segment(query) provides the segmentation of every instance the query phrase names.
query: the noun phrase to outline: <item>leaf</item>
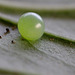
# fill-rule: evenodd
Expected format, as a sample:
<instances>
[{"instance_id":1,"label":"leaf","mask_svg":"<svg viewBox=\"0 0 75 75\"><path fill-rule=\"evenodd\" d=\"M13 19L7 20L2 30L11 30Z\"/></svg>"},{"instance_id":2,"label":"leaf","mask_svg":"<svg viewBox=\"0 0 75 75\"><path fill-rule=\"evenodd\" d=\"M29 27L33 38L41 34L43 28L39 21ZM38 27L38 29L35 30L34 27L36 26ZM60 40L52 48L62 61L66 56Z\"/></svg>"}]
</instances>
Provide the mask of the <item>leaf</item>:
<instances>
[{"instance_id":1,"label":"leaf","mask_svg":"<svg viewBox=\"0 0 75 75\"><path fill-rule=\"evenodd\" d=\"M59 74L64 75L62 74L67 75L72 75L70 74L74 75L75 73L75 59L74 61L75 57L75 50L74 52L75 48L72 43L72 47L70 47L71 45L64 41L63 42L58 39L54 39L54 41L50 41L50 39L51 37L46 35L42 35L44 36L39 40L34 43L32 42L29 43L29 41L23 40L22 39L22 38L18 32L18 30L17 29L13 31L12 29L11 31L11 27L1 24L0 25L0 30L4 30L0 32L3 36L2 35L2 39L0 39L0 62L1 60L0 64L0 68L3 69L10 71L14 71L19 72L28 73L35 74L33 73L40 75L38 74L43 75L50 75L48 74L57 75ZM9 28L10 29L10 33L5 36L4 37L3 33L5 29L5 28ZM12 40L15 41L15 44L12 44L11 42Z\"/></svg>"},{"instance_id":2,"label":"leaf","mask_svg":"<svg viewBox=\"0 0 75 75\"><path fill-rule=\"evenodd\" d=\"M25 40L22 38L18 31L18 29L12 30L13 25L17 25L17 22L20 16L23 12L22 12L18 14L15 13L17 10L13 13L7 13L3 11L3 12L0 13L0 35L2 38L0 40L0 74L8 74L17 75L15 74L22 75L75 75L75 37L74 33L75 29L74 20L55 19L53 18L43 17L46 26L45 33L40 39L34 42ZM6 30L6 28L9 28L10 31L11 32L6 35L4 33ZM12 11L15 9L11 9ZM6 3L3 5L4 6ZM11 4L9 5L11 6ZM9 7L11 8L13 7ZM2 11L2 9L0 10ZM13 40L13 44L12 42Z\"/></svg>"},{"instance_id":3,"label":"leaf","mask_svg":"<svg viewBox=\"0 0 75 75\"><path fill-rule=\"evenodd\" d=\"M21 1L17 0L15 1L5 0L0 0L0 12L3 12L15 14L17 15L18 14L22 14L26 12L35 12L41 15L41 16L52 17L68 18L70 18L74 19L75 17L75 1L73 0L69 1L71 0L67 1L69 0L65 1L65 0L64 1L60 0L55 1L57 0L45 0L47 1L43 0L45 1L40 0L42 1L38 0L31 0L33 1L29 0L24 0L26 1L22 0Z\"/></svg>"},{"instance_id":4,"label":"leaf","mask_svg":"<svg viewBox=\"0 0 75 75\"><path fill-rule=\"evenodd\" d=\"M55 37L63 39L70 41L75 42L75 32L74 34L75 30L75 24L74 26L75 22L75 21L71 19L66 20L68 19L57 19L51 18L43 17L45 24L45 34ZM1 14L0 18L1 16L1 20L9 22L15 24L13 25L17 25L19 17L21 16L19 15L6 14L0 13Z\"/></svg>"}]
</instances>

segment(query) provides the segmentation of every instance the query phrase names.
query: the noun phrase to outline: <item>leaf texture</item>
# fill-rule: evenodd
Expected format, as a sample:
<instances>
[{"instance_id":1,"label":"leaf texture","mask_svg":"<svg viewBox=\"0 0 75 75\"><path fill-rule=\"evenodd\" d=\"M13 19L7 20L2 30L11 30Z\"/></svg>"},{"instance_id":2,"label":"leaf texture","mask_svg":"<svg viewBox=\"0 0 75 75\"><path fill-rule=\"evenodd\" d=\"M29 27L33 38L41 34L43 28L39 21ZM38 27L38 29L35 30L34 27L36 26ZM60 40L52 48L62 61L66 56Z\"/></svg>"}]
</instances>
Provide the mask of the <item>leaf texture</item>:
<instances>
[{"instance_id":1,"label":"leaf texture","mask_svg":"<svg viewBox=\"0 0 75 75\"><path fill-rule=\"evenodd\" d=\"M17 0L13 1L7 0L8 1L2 0L0 2L0 37L1 35L0 42L0 74L7 75L5 74L20 75L75 75L75 25L74 25L75 23L73 19L52 18L49 16L47 15L50 15L50 12L54 14L53 12L57 11L59 12L58 8L59 9L63 11L60 12L63 13L64 10L62 9L67 9L67 11L72 14L71 15L69 14L66 16L72 18L74 17L74 11L70 12L73 7L74 10L74 5L75 1L73 0L72 0L68 2L68 0L65 1L65 0L62 1L58 0L57 1L53 0L48 1L50 0L45 1L45 0L42 3L42 0L36 0L38 1L33 0L29 1L31 0L24 1L24 0L19 1ZM34 42L23 39L23 38L18 31L18 29L17 28L13 30L12 28L17 25L18 20L21 15L26 12L31 11L32 9L35 13L36 12L41 15L44 20L45 24L45 32L43 36L38 40ZM9 28L10 33L5 34L6 30L6 28ZM26 5L25 6L23 2L26 2ZM54 7L51 7L50 2ZM55 15L59 16L58 13ZM69 8L70 11L68 11ZM59 5L62 4L61 6ZM70 6L69 4L70 2ZM32 8L31 6L32 4ZM63 6L64 4L64 8ZM62 14L60 15L62 16ZM23 3L23 6L22 4ZM54 5L55 3L55 6ZM51 10L52 9L54 10Z\"/></svg>"}]
</instances>

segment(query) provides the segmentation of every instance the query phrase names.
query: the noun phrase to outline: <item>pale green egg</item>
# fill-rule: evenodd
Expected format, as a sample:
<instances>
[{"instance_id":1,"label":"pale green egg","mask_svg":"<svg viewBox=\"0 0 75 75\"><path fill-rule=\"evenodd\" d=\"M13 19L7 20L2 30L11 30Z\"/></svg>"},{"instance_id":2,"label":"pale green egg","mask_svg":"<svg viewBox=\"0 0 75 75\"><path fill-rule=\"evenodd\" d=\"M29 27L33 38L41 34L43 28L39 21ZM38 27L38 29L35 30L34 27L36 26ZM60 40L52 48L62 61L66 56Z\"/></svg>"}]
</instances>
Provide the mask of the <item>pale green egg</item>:
<instances>
[{"instance_id":1,"label":"pale green egg","mask_svg":"<svg viewBox=\"0 0 75 75\"><path fill-rule=\"evenodd\" d=\"M38 39L43 35L45 27L44 23L42 19L38 14L31 12L27 13L26 13L21 16L18 22L18 29L20 33L25 39L33 41Z\"/></svg>"}]
</instances>

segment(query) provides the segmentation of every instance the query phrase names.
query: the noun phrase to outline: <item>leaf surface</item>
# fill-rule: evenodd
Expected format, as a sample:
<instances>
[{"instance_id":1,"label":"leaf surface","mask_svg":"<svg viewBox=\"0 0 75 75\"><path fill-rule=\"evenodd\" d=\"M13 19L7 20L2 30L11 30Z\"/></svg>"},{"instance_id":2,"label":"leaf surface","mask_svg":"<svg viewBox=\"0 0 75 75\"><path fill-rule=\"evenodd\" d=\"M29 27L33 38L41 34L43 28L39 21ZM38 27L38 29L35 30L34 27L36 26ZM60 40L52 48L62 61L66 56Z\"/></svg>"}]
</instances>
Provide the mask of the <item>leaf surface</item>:
<instances>
[{"instance_id":1,"label":"leaf surface","mask_svg":"<svg viewBox=\"0 0 75 75\"><path fill-rule=\"evenodd\" d=\"M19 0L17 4L15 3L17 2L16 0L14 1L16 2L7 0L9 1L2 0L1 2L0 0L0 8L2 8L0 14L0 36L3 38L0 38L0 74L5 74L3 75L9 74L16 75L75 75L75 27L74 23L75 24L74 20L70 19L60 19L47 17L44 12L46 12L42 10L40 10L38 13L39 14L41 15L42 14L44 13L45 16L42 15L43 20L44 18L45 26L45 32L43 36L38 40L34 42L23 39L19 32L17 28L13 30L12 29L12 28L15 24L17 27L17 23L20 16L25 12L30 11L34 9L34 8L37 9L33 11L36 11L37 12L40 6L37 5L37 4L41 5L41 7L40 9L44 8L43 6L44 4L48 6L44 7L47 12L49 12L50 15L49 9L51 9L48 5L49 5L48 3L55 4L56 3L56 5L54 6L58 5L58 6L56 7L55 7L51 8L55 11L56 8L59 9L63 9L64 7L62 8L63 5L61 7L59 7L58 3L58 1L63 4L65 4L65 0L63 2L58 0L55 2L55 0L47 0L45 4L45 0L44 1L42 4L42 0L39 0L36 2L33 0L32 1L28 0L25 2L28 3L28 5L28 7L26 3L25 7L21 4L22 5L18 5L20 2ZM11 33L5 34L4 33L6 32L6 28L9 28L10 32ZM73 0L70 2L74 3L75 1ZM10 12L6 11L9 9L10 9ZM29 6L30 3L32 6L33 7ZM69 8L70 10L70 7L67 8L66 6L67 10ZM67 5L68 7L69 3L67 3ZM34 7L34 6L36 3L36 7ZM69 1L67 0L66 0L66 2ZM41 11L43 11L42 13L40 12ZM14 4L11 3L15 2L14 3ZM3 8L7 7L6 8L6 9ZM20 9L17 8L21 7L20 8ZM31 7L31 9L29 9L30 7ZM27 7L27 10L24 9L26 9ZM24 0L23 1L24 3ZM32 2L33 1L35 2ZM47 8L48 7L48 10ZM13 11L15 12L12 12ZM18 11L20 12L17 12ZM74 14L73 15L74 17Z\"/></svg>"}]
</instances>

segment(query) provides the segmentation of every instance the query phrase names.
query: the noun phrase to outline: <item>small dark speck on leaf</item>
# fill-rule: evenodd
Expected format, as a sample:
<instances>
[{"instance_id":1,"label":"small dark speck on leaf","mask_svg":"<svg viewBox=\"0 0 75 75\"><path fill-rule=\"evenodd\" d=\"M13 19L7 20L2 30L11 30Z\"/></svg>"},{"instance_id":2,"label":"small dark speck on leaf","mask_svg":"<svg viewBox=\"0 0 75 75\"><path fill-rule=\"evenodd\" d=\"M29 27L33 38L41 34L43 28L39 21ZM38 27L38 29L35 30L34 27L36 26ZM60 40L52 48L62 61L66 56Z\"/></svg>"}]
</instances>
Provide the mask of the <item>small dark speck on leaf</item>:
<instances>
[{"instance_id":1,"label":"small dark speck on leaf","mask_svg":"<svg viewBox=\"0 0 75 75\"><path fill-rule=\"evenodd\" d=\"M42 38L41 39L42 41Z\"/></svg>"},{"instance_id":2,"label":"small dark speck on leaf","mask_svg":"<svg viewBox=\"0 0 75 75\"><path fill-rule=\"evenodd\" d=\"M50 38L50 41L54 41L54 38Z\"/></svg>"},{"instance_id":3,"label":"small dark speck on leaf","mask_svg":"<svg viewBox=\"0 0 75 75\"><path fill-rule=\"evenodd\" d=\"M0 38L1 39L2 39L1 35Z\"/></svg>"},{"instance_id":4,"label":"small dark speck on leaf","mask_svg":"<svg viewBox=\"0 0 75 75\"><path fill-rule=\"evenodd\" d=\"M12 30L14 30L18 27L14 26L13 25Z\"/></svg>"},{"instance_id":5,"label":"small dark speck on leaf","mask_svg":"<svg viewBox=\"0 0 75 75\"><path fill-rule=\"evenodd\" d=\"M72 43L70 43L70 46L72 46Z\"/></svg>"},{"instance_id":6,"label":"small dark speck on leaf","mask_svg":"<svg viewBox=\"0 0 75 75\"><path fill-rule=\"evenodd\" d=\"M4 35L9 34L7 33L11 33L10 32L9 28L6 28L6 32L4 32Z\"/></svg>"},{"instance_id":7,"label":"small dark speck on leaf","mask_svg":"<svg viewBox=\"0 0 75 75\"><path fill-rule=\"evenodd\" d=\"M16 43L12 40L11 43L14 44Z\"/></svg>"},{"instance_id":8,"label":"small dark speck on leaf","mask_svg":"<svg viewBox=\"0 0 75 75\"><path fill-rule=\"evenodd\" d=\"M23 37L22 40L25 40Z\"/></svg>"}]
</instances>

